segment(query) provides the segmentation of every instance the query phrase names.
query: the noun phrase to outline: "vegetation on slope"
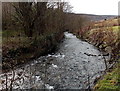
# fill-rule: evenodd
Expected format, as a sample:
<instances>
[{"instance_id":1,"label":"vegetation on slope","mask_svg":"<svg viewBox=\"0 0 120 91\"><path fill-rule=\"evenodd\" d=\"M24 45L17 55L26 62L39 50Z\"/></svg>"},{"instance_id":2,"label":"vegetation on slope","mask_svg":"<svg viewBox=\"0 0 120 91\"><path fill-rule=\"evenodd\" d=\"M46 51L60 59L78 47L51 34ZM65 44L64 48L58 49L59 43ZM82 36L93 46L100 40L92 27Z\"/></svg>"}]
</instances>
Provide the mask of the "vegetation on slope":
<instances>
[{"instance_id":1,"label":"vegetation on slope","mask_svg":"<svg viewBox=\"0 0 120 91\"><path fill-rule=\"evenodd\" d=\"M119 27L120 27L117 20L115 19L111 20L110 18L110 20L100 21L101 22L90 23L92 24L86 27L81 30L79 30L77 34L79 34L79 36L85 40L86 40L91 43L93 44L103 51L107 53L109 53L109 56L110 54L112 58L113 56L113 58L117 56L119 48L119 43L120 43L119 39L119 35L118 35L120 32Z\"/></svg>"},{"instance_id":2,"label":"vegetation on slope","mask_svg":"<svg viewBox=\"0 0 120 91\"><path fill-rule=\"evenodd\" d=\"M120 74L119 70L120 66L119 61L117 61L120 57L120 31L119 29L120 27L118 23L118 19L111 19L107 20L104 20L92 23L87 27L86 27L81 30L80 30L77 32L78 36L84 40L85 40L99 48L102 52L106 54L106 53L111 56L110 60L106 60L111 64L115 62L117 64L115 64L112 70L113 71L110 71L110 69L106 70L111 72L106 72L108 73L107 74L106 73L102 80L98 81L98 83L94 86L96 87L94 87L96 91L102 91L100 90L104 91L113 90L119 91L120 87L119 88L120 84L119 81L120 83L119 74ZM115 66L115 65L119 65L117 66Z\"/></svg>"},{"instance_id":3,"label":"vegetation on slope","mask_svg":"<svg viewBox=\"0 0 120 91\"><path fill-rule=\"evenodd\" d=\"M119 58L118 63L114 68L114 69L111 70L113 71L107 72L107 73L101 81L100 79L96 85L95 85L94 89L97 91L106 91L110 90L115 91L119 91L120 89L120 69L119 71L120 65L120 60Z\"/></svg>"}]
</instances>

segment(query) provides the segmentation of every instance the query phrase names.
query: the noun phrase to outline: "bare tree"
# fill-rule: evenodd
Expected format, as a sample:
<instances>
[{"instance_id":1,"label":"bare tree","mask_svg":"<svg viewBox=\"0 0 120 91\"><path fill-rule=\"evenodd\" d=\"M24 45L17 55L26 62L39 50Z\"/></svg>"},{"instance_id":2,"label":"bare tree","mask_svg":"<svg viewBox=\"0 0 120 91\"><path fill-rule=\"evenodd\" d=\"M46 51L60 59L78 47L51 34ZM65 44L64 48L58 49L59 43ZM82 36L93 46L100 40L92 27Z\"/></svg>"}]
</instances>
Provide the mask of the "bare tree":
<instances>
[{"instance_id":1,"label":"bare tree","mask_svg":"<svg viewBox=\"0 0 120 91\"><path fill-rule=\"evenodd\" d=\"M35 16L34 12L36 11L33 9L33 5L32 2L20 2L16 5L14 5L14 7L16 12L16 16L15 17L18 22L19 20L19 22L23 27L25 33L28 37L32 37L33 35L34 23L35 19L34 15Z\"/></svg>"}]
</instances>

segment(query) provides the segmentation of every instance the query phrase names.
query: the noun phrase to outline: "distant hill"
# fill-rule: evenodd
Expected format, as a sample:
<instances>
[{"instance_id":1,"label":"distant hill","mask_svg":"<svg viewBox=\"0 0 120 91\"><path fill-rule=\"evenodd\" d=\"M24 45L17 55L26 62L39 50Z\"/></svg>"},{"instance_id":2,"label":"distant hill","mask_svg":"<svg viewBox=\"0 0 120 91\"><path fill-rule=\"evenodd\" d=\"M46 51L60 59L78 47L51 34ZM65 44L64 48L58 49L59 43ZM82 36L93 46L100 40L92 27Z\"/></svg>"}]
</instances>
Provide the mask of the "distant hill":
<instances>
[{"instance_id":1,"label":"distant hill","mask_svg":"<svg viewBox=\"0 0 120 91\"><path fill-rule=\"evenodd\" d=\"M87 17L92 21L99 21L100 20L109 19L117 17L116 15L98 15L86 14L78 14L81 16Z\"/></svg>"},{"instance_id":2,"label":"distant hill","mask_svg":"<svg viewBox=\"0 0 120 91\"><path fill-rule=\"evenodd\" d=\"M87 18L91 21L97 21L101 20L114 18L118 16L116 15L99 15L87 14L78 14L70 13L76 15L77 16L81 16Z\"/></svg>"}]
</instances>

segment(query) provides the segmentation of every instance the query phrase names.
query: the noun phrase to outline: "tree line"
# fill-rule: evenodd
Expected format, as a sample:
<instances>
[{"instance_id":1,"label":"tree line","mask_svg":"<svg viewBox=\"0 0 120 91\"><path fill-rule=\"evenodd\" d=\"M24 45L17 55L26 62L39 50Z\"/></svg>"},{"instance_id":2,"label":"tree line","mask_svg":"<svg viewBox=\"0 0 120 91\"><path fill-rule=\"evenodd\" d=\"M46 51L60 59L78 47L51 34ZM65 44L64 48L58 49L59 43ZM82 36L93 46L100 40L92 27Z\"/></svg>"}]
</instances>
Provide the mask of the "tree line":
<instances>
[{"instance_id":1,"label":"tree line","mask_svg":"<svg viewBox=\"0 0 120 91\"><path fill-rule=\"evenodd\" d=\"M30 2L20 2L16 3L3 3L3 30L8 30L6 29L10 30L15 29L16 26L22 30L24 30L25 35L28 37L32 37L35 33L39 35L42 34L47 31L53 30L57 31L58 30L63 30L64 26L63 23L64 25L65 15L64 11L65 3L63 2L55 2L57 3L53 2L54 3L46 2L36 2L38 3Z\"/></svg>"},{"instance_id":2,"label":"tree line","mask_svg":"<svg viewBox=\"0 0 120 91\"><path fill-rule=\"evenodd\" d=\"M2 16L3 22L3 30L24 30L25 35L29 37L32 37L34 35L38 35L38 36L42 34L47 31L61 31L69 29L69 30L73 31L79 29L83 26L83 23L86 19L78 15L70 13L72 9L71 10L72 6L70 6L68 2L36 2L38 3L32 2L26 2L8 3L4 2L6 3L2 3L2 10L3 18Z\"/></svg>"}]
</instances>

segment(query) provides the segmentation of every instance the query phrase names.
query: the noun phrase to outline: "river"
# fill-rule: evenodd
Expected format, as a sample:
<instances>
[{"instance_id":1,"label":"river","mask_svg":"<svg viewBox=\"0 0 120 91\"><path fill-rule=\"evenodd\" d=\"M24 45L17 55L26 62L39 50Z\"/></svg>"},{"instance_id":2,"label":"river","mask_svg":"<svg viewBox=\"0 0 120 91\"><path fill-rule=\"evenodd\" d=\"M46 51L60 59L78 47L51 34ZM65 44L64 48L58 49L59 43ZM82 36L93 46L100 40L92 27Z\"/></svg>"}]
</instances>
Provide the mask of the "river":
<instances>
[{"instance_id":1,"label":"river","mask_svg":"<svg viewBox=\"0 0 120 91\"><path fill-rule=\"evenodd\" d=\"M0 85L0 89L2 89L6 88L6 82L7 82L7 87L9 87L12 79L14 79L13 83L12 81L13 89L31 89L29 88L38 89L55 89L53 90L62 89L86 89L91 88L94 86L94 82L96 78L98 78L103 74L105 70L105 66L104 59L101 53L97 48L90 44L79 39L74 35L70 33L66 32L65 33L65 37L62 43L60 44L59 49L56 53L52 53L47 55L48 56L43 56L39 58L36 60L31 61L30 63L26 64L21 67L16 69L13 73L13 71L7 72L9 73L4 73L0 75L1 80ZM7 77L7 81L6 81L6 77ZM13 75L14 73L14 77Z\"/></svg>"}]
</instances>

